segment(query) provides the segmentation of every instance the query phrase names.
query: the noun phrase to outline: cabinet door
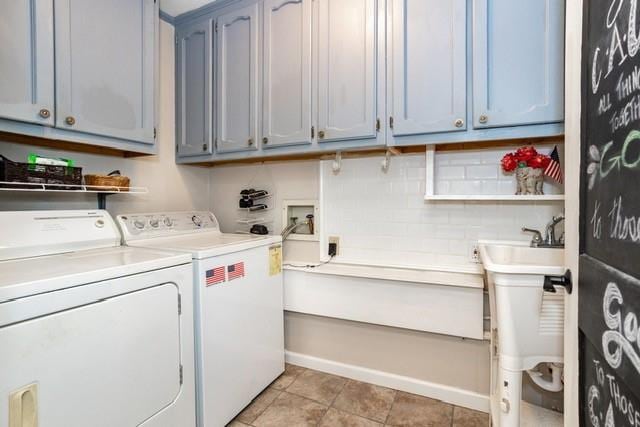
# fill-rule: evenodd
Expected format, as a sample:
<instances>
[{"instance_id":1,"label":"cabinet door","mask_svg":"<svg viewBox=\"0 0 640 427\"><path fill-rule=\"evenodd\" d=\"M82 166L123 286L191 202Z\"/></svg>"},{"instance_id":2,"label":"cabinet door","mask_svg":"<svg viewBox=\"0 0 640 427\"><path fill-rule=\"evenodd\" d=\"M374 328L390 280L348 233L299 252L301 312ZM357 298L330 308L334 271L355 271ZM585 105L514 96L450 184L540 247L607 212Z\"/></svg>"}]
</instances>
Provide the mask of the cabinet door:
<instances>
[{"instance_id":1,"label":"cabinet door","mask_svg":"<svg viewBox=\"0 0 640 427\"><path fill-rule=\"evenodd\" d=\"M319 0L318 59L318 141L327 141L358 138L375 138L376 106L376 0Z\"/></svg>"},{"instance_id":2,"label":"cabinet door","mask_svg":"<svg viewBox=\"0 0 640 427\"><path fill-rule=\"evenodd\" d=\"M146 143L154 143L155 107L154 97L155 83L155 62L157 11L154 0L56 0L55 7L56 89L56 127Z\"/></svg>"},{"instance_id":3,"label":"cabinet door","mask_svg":"<svg viewBox=\"0 0 640 427\"><path fill-rule=\"evenodd\" d=\"M264 0L263 79L263 121L262 125L263 147L311 143L311 0Z\"/></svg>"},{"instance_id":4,"label":"cabinet door","mask_svg":"<svg viewBox=\"0 0 640 427\"><path fill-rule=\"evenodd\" d=\"M0 0L0 42L0 117L10 119L49 125L54 125L54 87L53 0Z\"/></svg>"},{"instance_id":5,"label":"cabinet door","mask_svg":"<svg viewBox=\"0 0 640 427\"><path fill-rule=\"evenodd\" d=\"M511 0L474 0L473 79L473 114L475 127L510 126L563 121L564 59L564 0L515 1Z\"/></svg>"},{"instance_id":6,"label":"cabinet door","mask_svg":"<svg viewBox=\"0 0 640 427\"><path fill-rule=\"evenodd\" d=\"M176 140L178 156L183 157L212 153L211 135L212 117L211 111L212 99L212 76L211 72L212 42L212 22L208 20L179 29L176 35L177 49L176 53L177 63L176 86Z\"/></svg>"},{"instance_id":7,"label":"cabinet door","mask_svg":"<svg viewBox=\"0 0 640 427\"><path fill-rule=\"evenodd\" d=\"M254 4L218 17L217 29L218 56L217 61L217 127L218 133L216 151L221 152L255 150L257 146L257 116L258 54L258 4Z\"/></svg>"},{"instance_id":8,"label":"cabinet door","mask_svg":"<svg viewBox=\"0 0 640 427\"><path fill-rule=\"evenodd\" d=\"M389 59L391 92L390 114L393 118L393 134L397 136L461 130L465 129L466 105L466 0L392 0L390 4L392 48Z\"/></svg>"}]
</instances>

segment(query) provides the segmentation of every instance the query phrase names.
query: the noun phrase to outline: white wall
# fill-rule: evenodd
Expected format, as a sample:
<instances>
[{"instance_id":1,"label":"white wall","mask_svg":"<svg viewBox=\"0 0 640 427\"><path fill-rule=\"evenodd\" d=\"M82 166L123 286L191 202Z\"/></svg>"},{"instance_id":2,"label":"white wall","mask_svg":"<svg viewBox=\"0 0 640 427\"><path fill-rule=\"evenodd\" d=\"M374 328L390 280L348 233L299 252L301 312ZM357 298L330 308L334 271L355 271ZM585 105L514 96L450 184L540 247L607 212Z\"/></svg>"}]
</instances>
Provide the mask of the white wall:
<instances>
[{"instance_id":1,"label":"white wall","mask_svg":"<svg viewBox=\"0 0 640 427\"><path fill-rule=\"evenodd\" d=\"M28 153L32 152L47 156L74 158L77 165L83 167L83 173L108 173L116 169L131 178L131 186L147 186L150 192L146 195L114 195L107 198L107 207L111 214L165 210L209 209L209 173L207 169L176 165L174 161L175 142L174 119L174 30L171 25L160 22L160 49L158 141L159 155L133 158L125 158L61 151L0 141L0 153L15 161L26 161ZM53 194L8 192L0 191L0 210L57 209L69 209L96 208L95 196L75 194Z\"/></svg>"}]
</instances>

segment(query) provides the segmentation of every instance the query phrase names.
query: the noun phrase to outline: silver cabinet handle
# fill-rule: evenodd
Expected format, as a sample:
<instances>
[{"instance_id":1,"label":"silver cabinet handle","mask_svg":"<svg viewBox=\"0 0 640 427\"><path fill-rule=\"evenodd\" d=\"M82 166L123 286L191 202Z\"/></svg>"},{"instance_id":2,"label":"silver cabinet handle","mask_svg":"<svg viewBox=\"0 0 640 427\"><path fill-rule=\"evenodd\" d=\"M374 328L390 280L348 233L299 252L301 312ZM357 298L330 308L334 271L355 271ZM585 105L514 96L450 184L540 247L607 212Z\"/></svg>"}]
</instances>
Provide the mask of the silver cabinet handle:
<instances>
[{"instance_id":1,"label":"silver cabinet handle","mask_svg":"<svg viewBox=\"0 0 640 427\"><path fill-rule=\"evenodd\" d=\"M324 139L325 137L325 131L322 130L318 132L318 135L319 139Z\"/></svg>"},{"instance_id":2,"label":"silver cabinet handle","mask_svg":"<svg viewBox=\"0 0 640 427\"><path fill-rule=\"evenodd\" d=\"M460 128L464 126L464 120L462 119L456 119L454 123L454 125L458 128Z\"/></svg>"},{"instance_id":3,"label":"silver cabinet handle","mask_svg":"<svg viewBox=\"0 0 640 427\"><path fill-rule=\"evenodd\" d=\"M65 123L70 126L73 126L76 122L75 118L71 116L69 116L65 118Z\"/></svg>"},{"instance_id":4,"label":"silver cabinet handle","mask_svg":"<svg viewBox=\"0 0 640 427\"><path fill-rule=\"evenodd\" d=\"M480 123L485 124L488 122L488 116L483 114L484 115L480 115L479 120Z\"/></svg>"},{"instance_id":5,"label":"silver cabinet handle","mask_svg":"<svg viewBox=\"0 0 640 427\"><path fill-rule=\"evenodd\" d=\"M209 144L204 143L202 146L202 150L205 151L207 151L208 145Z\"/></svg>"},{"instance_id":6,"label":"silver cabinet handle","mask_svg":"<svg viewBox=\"0 0 640 427\"><path fill-rule=\"evenodd\" d=\"M39 111L39 115L43 118L47 119L48 118L51 116L50 110L44 108Z\"/></svg>"},{"instance_id":7,"label":"silver cabinet handle","mask_svg":"<svg viewBox=\"0 0 640 427\"><path fill-rule=\"evenodd\" d=\"M251 138L249 138L247 142L248 146L252 146L254 144L254 140Z\"/></svg>"},{"instance_id":8,"label":"silver cabinet handle","mask_svg":"<svg viewBox=\"0 0 640 427\"><path fill-rule=\"evenodd\" d=\"M265 144L268 144L269 141L267 137L263 137L262 141L264 145Z\"/></svg>"}]
</instances>

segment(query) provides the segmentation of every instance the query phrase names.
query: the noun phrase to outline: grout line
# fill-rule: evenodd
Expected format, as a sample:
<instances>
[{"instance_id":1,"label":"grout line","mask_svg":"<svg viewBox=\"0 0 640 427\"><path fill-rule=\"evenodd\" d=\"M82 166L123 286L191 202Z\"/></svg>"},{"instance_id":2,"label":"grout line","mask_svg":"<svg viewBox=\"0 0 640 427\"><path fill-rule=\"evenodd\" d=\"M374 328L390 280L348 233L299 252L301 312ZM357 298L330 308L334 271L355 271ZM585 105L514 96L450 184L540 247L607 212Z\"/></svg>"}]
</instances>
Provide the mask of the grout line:
<instances>
[{"instance_id":1,"label":"grout line","mask_svg":"<svg viewBox=\"0 0 640 427\"><path fill-rule=\"evenodd\" d=\"M388 423L387 425L389 418L397 399L398 395L398 390L395 390L395 393L391 406L383 424L387 427Z\"/></svg>"}]
</instances>

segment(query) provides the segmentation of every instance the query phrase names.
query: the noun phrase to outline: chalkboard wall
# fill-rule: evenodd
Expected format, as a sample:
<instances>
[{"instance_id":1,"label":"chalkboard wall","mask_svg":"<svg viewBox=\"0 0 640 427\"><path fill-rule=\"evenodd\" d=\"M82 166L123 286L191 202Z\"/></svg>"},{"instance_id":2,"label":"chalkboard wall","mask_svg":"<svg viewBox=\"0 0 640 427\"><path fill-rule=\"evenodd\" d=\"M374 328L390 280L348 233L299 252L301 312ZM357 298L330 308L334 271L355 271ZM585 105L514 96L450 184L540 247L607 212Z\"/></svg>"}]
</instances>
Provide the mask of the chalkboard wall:
<instances>
[{"instance_id":1,"label":"chalkboard wall","mask_svg":"<svg viewBox=\"0 0 640 427\"><path fill-rule=\"evenodd\" d=\"M640 311L640 187L640 23L638 19L637 0L584 0L582 106L581 248L579 282L580 372L581 426L640 426L640 329L637 324Z\"/></svg>"}]
</instances>

